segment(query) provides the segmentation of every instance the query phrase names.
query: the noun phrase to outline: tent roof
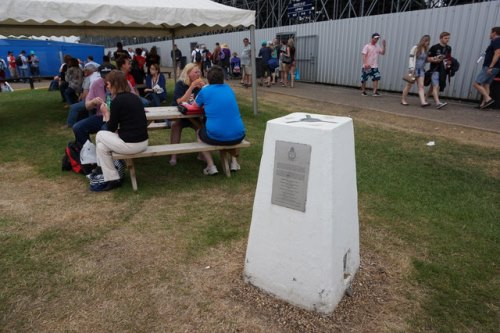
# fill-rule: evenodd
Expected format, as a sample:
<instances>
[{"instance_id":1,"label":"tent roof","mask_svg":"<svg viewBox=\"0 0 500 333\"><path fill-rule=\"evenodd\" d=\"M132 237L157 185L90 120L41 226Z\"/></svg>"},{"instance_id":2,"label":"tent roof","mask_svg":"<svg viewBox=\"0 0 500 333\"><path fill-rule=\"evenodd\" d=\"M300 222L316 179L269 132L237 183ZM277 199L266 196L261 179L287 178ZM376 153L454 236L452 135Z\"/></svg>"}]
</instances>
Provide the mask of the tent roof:
<instances>
[{"instance_id":1,"label":"tent roof","mask_svg":"<svg viewBox=\"0 0 500 333\"><path fill-rule=\"evenodd\" d=\"M79 36L173 36L184 36L216 30L229 27L249 27L255 24L255 12L227 6L207 0L21 0L3 0L0 9L0 30L3 35L23 35L48 36L52 35Z\"/></svg>"}]
</instances>

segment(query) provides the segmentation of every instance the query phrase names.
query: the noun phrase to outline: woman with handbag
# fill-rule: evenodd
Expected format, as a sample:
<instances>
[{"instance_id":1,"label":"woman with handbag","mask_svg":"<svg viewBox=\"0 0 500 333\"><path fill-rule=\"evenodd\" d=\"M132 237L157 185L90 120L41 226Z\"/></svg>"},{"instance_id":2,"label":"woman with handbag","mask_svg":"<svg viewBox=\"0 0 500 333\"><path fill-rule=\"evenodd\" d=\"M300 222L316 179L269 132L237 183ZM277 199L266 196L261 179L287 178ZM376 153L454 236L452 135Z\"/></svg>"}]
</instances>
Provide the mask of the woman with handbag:
<instances>
[{"instance_id":1,"label":"woman with handbag","mask_svg":"<svg viewBox=\"0 0 500 333\"><path fill-rule=\"evenodd\" d=\"M408 73L403 78L407 83L404 89L402 94L401 103L404 107L409 105L406 98L415 81L417 82L418 90L418 94L420 99L421 107L426 107L430 105L426 100L424 88L425 64L427 60L427 55L430 43L430 35L424 35L416 46L413 46L410 52L409 61L409 69Z\"/></svg>"},{"instance_id":2,"label":"woman with handbag","mask_svg":"<svg viewBox=\"0 0 500 333\"><path fill-rule=\"evenodd\" d=\"M281 62L282 64L280 76L281 76L281 83L282 87L287 87L288 85L288 74L290 70L290 65L292 64L292 60L290 50L290 46L289 48L288 43L286 40L282 40L282 45L280 50L281 54Z\"/></svg>"},{"instance_id":3,"label":"woman with handbag","mask_svg":"<svg viewBox=\"0 0 500 333\"><path fill-rule=\"evenodd\" d=\"M147 75L146 80L146 87L143 91L147 94L146 96L151 102L152 107L158 107L162 101L165 101L167 96L166 91L166 81L164 75L160 73L160 66L157 64L152 64L150 67L150 74Z\"/></svg>"}]
</instances>

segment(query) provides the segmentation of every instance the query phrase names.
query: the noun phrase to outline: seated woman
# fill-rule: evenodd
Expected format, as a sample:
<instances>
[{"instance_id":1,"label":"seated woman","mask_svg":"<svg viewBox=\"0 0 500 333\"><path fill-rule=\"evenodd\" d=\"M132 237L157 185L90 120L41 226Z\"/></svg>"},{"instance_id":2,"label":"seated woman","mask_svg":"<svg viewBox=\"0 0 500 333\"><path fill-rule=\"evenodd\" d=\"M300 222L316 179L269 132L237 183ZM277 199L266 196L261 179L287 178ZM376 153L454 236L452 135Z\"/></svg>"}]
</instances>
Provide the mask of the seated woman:
<instances>
[{"instance_id":1,"label":"seated woman","mask_svg":"<svg viewBox=\"0 0 500 333\"><path fill-rule=\"evenodd\" d=\"M65 80L68 84L68 87L65 89L64 94L67 105L72 105L78 101L78 97L82 90L83 76L82 70L80 68L78 59L72 57L69 63L68 68L65 76Z\"/></svg>"},{"instance_id":2,"label":"seated woman","mask_svg":"<svg viewBox=\"0 0 500 333\"><path fill-rule=\"evenodd\" d=\"M152 64L150 67L150 74L147 75L146 80L146 89L143 91L148 94L146 97L151 100L151 106L158 107L162 101L166 100L166 81L164 75L160 73L160 66L157 64Z\"/></svg>"},{"instance_id":3,"label":"seated woman","mask_svg":"<svg viewBox=\"0 0 500 333\"><path fill-rule=\"evenodd\" d=\"M108 130L102 130L97 133L96 138L96 145L97 163L101 168L105 182L100 183L96 186L91 186L91 190L96 192L111 190L122 185L120 177L115 167L111 153L114 152L122 154L133 154L141 152L147 149L148 143L147 121L143 104L136 94L131 93L130 87L123 72L114 70L107 75L107 86L113 98L110 104L110 110L105 102L101 103L100 109L103 114L103 120L107 122L107 126Z\"/></svg>"},{"instance_id":4,"label":"seated woman","mask_svg":"<svg viewBox=\"0 0 500 333\"><path fill-rule=\"evenodd\" d=\"M201 78L201 71L196 63L190 63L185 66L175 86L172 106L178 106L180 103L185 102L192 103L200 90L205 84ZM189 119L180 119L171 123L171 144L180 143L181 134L183 127L193 127L196 131L199 127L193 124ZM169 163L173 166L177 164L177 155L172 155Z\"/></svg>"},{"instance_id":5,"label":"seated woman","mask_svg":"<svg viewBox=\"0 0 500 333\"><path fill-rule=\"evenodd\" d=\"M195 102L199 107L204 107L206 120L205 124L197 133L199 142L204 142L211 145L234 145L239 143L245 138L245 129L234 93L230 87L224 83L224 70L219 66L214 66L208 71L207 78L209 84L200 91L197 96ZM210 152L201 152L207 162L207 167L202 171L206 175L216 175L218 171L214 163ZM232 159L230 167L231 172L241 169L236 158L238 153L236 149L231 152Z\"/></svg>"}]
</instances>

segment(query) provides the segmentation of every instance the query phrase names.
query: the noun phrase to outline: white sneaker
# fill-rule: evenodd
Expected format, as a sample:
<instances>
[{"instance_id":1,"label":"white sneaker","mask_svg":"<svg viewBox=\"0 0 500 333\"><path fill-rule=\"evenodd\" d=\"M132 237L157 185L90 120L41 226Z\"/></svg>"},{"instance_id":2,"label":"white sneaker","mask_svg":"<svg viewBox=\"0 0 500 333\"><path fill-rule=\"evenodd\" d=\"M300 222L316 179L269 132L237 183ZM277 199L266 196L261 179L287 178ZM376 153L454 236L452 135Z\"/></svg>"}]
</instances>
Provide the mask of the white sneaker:
<instances>
[{"instance_id":1,"label":"white sneaker","mask_svg":"<svg viewBox=\"0 0 500 333\"><path fill-rule=\"evenodd\" d=\"M240 165L235 161L232 161L230 167L230 171L237 171L241 169Z\"/></svg>"},{"instance_id":2,"label":"white sneaker","mask_svg":"<svg viewBox=\"0 0 500 333\"><path fill-rule=\"evenodd\" d=\"M447 105L447 104L446 102L442 102L436 105L436 109L440 109Z\"/></svg>"},{"instance_id":3,"label":"white sneaker","mask_svg":"<svg viewBox=\"0 0 500 333\"><path fill-rule=\"evenodd\" d=\"M214 165L210 167L205 167L207 168L203 169L203 174L206 175L216 175L218 172L217 167Z\"/></svg>"}]
</instances>

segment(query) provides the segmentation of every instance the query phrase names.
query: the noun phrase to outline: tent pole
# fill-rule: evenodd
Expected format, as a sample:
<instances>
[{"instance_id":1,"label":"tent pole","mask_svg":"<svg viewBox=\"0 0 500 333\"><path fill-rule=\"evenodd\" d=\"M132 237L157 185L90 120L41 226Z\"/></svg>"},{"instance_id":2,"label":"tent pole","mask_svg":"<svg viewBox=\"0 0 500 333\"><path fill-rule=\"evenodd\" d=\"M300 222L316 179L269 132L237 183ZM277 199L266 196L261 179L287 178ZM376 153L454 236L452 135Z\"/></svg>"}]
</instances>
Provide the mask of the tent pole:
<instances>
[{"instance_id":1,"label":"tent pole","mask_svg":"<svg viewBox=\"0 0 500 333\"><path fill-rule=\"evenodd\" d=\"M177 81L177 64L175 52L174 45L175 47L175 33L176 32L172 31L172 45L173 63L174 81L174 85Z\"/></svg>"},{"instance_id":2,"label":"tent pole","mask_svg":"<svg viewBox=\"0 0 500 333\"><path fill-rule=\"evenodd\" d=\"M255 46L256 48L255 31L255 26L253 25L251 26L250 27L250 39L252 44L251 45L251 63L252 91L252 95L253 107L254 115L255 117L258 113L257 94L257 88L256 65L256 51Z\"/></svg>"}]
</instances>

